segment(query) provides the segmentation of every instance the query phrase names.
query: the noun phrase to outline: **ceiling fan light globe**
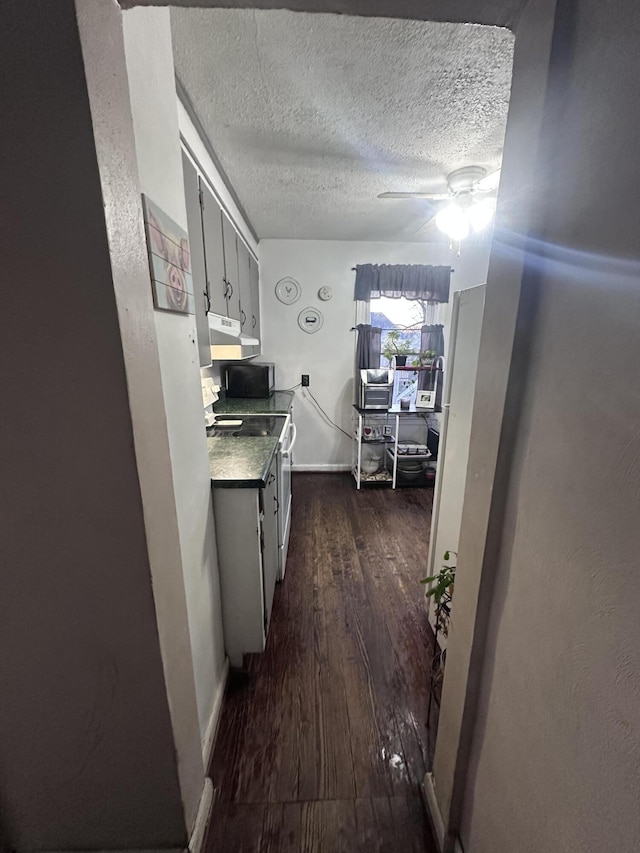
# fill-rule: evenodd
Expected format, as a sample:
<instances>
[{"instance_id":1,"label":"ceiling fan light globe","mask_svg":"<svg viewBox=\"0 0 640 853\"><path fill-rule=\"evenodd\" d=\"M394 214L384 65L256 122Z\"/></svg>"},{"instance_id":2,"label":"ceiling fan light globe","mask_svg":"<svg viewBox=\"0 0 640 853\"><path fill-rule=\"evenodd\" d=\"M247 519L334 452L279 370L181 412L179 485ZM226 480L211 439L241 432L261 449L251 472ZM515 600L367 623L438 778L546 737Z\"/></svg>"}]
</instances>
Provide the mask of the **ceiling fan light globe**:
<instances>
[{"instance_id":1,"label":"ceiling fan light globe","mask_svg":"<svg viewBox=\"0 0 640 853\"><path fill-rule=\"evenodd\" d=\"M439 229L452 240L460 241L466 238L469 233L469 223L468 218L464 210L456 203L449 205L439 212L435 219L436 224Z\"/></svg>"},{"instance_id":2,"label":"ceiling fan light globe","mask_svg":"<svg viewBox=\"0 0 640 853\"><path fill-rule=\"evenodd\" d=\"M493 220L496 208L496 200L487 198L480 201L475 202L466 212L470 225L474 232L480 232L487 228Z\"/></svg>"}]
</instances>

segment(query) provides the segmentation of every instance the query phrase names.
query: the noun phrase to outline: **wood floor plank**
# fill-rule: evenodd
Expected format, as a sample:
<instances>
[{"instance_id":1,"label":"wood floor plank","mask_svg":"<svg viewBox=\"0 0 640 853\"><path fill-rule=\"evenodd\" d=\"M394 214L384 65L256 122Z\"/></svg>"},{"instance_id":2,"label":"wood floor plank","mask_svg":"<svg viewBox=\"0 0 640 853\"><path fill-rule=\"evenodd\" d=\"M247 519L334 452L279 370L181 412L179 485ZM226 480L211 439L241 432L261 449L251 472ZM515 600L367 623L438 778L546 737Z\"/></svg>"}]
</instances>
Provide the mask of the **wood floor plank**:
<instances>
[{"instance_id":1,"label":"wood floor plank","mask_svg":"<svg viewBox=\"0 0 640 853\"><path fill-rule=\"evenodd\" d=\"M340 853L352 853L357 832L356 827L355 800L345 800L337 802L336 817L338 827L337 842L337 850Z\"/></svg>"},{"instance_id":2,"label":"wood floor plank","mask_svg":"<svg viewBox=\"0 0 640 853\"><path fill-rule=\"evenodd\" d=\"M390 798L390 804L396 840L397 849L412 853L436 853L437 849L430 836L426 818L422 804L419 797L396 797Z\"/></svg>"},{"instance_id":3,"label":"wood floor plank","mask_svg":"<svg viewBox=\"0 0 640 853\"><path fill-rule=\"evenodd\" d=\"M332 602L335 598L330 589L318 590L318 596L324 606L318 608L316 616L323 621L317 623L316 640L317 653L315 694L316 698L316 729L318 770L316 799L355 799L356 790L348 712L343 672L338 655L331 654L332 641L331 635L336 628Z\"/></svg>"},{"instance_id":4,"label":"wood floor plank","mask_svg":"<svg viewBox=\"0 0 640 853\"><path fill-rule=\"evenodd\" d=\"M404 528L405 514L388 520L399 531L391 546L387 541L384 555L373 546L377 543L364 535L363 530L379 529L385 525L386 517L381 518L375 507L371 507L365 520L354 514L350 516L355 538L359 543L359 551L367 600L385 604L373 619L378 631L384 632L388 645L388 653L380 661L388 667L382 678L393 690L397 699L393 711L402 744L402 754L414 780L423 777L426 767L426 741L425 732L428 684L421 661L430 657L427 631L424 632L425 641L420 638L422 631L411 630L407 625L407 615L413 611L416 619L409 622L410 626L419 620L422 629L427 622L422 601L422 591L419 585L419 574L422 568L420 552L412 554L410 545L414 540ZM414 578L412 585L397 582L399 576ZM403 551L397 541L408 543Z\"/></svg>"},{"instance_id":5,"label":"wood floor plank","mask_svg":"<svg viewBox=\"0 0 640 853\"><path fill-rule=\"evenodd\" d=\"M227 816L227 803L219 800L213 805L210 821L207 828L207 832L205 840L205 849L211 853L215 853L223 848L223 841L225 837L226 822Z\"/></svg>"},{"instance_id":6,"label":"wood floor plank","mask_svg":"<svg viewBox=\"0 0 640 853\"><path fill-rule=\"evenodd\" d=\"M225 803L226 815L223 837L216 837L215 846L207 847L208 853L227 853L232 850L236 853L260 853L262 840L262 833L266 806L262 804L247 804Z\"/></svg>"},{"instance_id":7,"label":"wood floor plank","mask_svg":"<svg viewBox=\"0 0 640 853\"><path fill-rule=\"evenodd\" d=\"M428 761L426 719L429 665L433 639L428 626L419 581L425 572L432 492L422 489L356 491L347 475L295 474L292 530L285 582L277 587L266 653L247 658L249 677L232 683L228 689L209 772L218 793L205 853L242 850L270 853L355 851L389 853L418 850L433 851L418 790Z\"/></svg>"},{"instance_id":8,"label":"wood floor plank","mask_svg":"<svg viewBox=\"0 0 640 853\"><path fill-rule=\"evenodd\" d=\"M416 761L416 749L412 742L410 759L406 755L407 750L404 741L408 741L406 724L403 741L401 727L405 710L407 692L403 679L403 669L416 667L416 661L422 674L422 666L419 655L412 647L406 655L397 655L389 626L390 613L400 606L395 600L393 590L387 588L386 582L372 580L370 575L384 573L385 567L379 567L377 554L369 554L369 546L363 545L360 550L360 572L354 570L353 581L362 602L361 608L355 609L353 617L355 634L360 637L361 665L369 671L377 704L378 725L381 732L381 751L388 764L391 775L394 793L409 793L412 786L424 773L419 751ZM409 763L414 767L414 774L411 778L407 768Z\"/></svg>"},{"instance_id":9,"label":"wood floor plank","mask_svg":"<svg viewBox=\"0 0 640 853\"><path fill-rule=\"evenodd\" d=\"M319 800L304 803L302 808L300 853L324 853L330 850L337 850L337 805L335 801Z\"/></svg>"},{"instance_id":10,"label":"wood floor plank","mask_svg":"<svg viewBox=\"0 0 640 853\"><path fill-rule=\"evenodd\" d=\"M370 655L376 660L381 650L371 648L379 640L372 631L369 645L364 641L360 621L361 607L370 618L372 613L372 603L358 598L354 588L354 576L360 571L358 553L352 536L346 504L340 506L339 518L334 521L332 528L337 550L335 561L342 569L336 599L328 600L327 605L340 615L339 629L331 632L329 642L333 650L332 664L341 670L345 687L356 791L356 797L368 797L378 795L389 795L394 788L385 754L388 750L388 720L384 720L384 707L374 687Z\"/></svg>"},{"instance_id":11,"label":"wood floor plank","mask_svg":"<svg viewBox=\"0 0 640 853\"><path fill-rule=\"evenodd\" d=\"M301 848L302 818L302 804L298 802L292 802L283 804L282 819L282 827L279 842L278 853L298 853Z\"/></svg>"},{"instance_id":12,"label":"wood floor plank","mask_svg":"<svg viewBox=\"0 0 640 853\"><path fill-rule=\"evenodd\" d=\"M396 850L393 818L388 797L357 799L354 804L356 819L356 836L357 840L355 849L360 853L392 853Z\"/></svg>"},{"instance_id":13,"label":"wood floor plank","mask_svg":"<svg viewBox=\"0 0 640 853\"><path fill-rule=\"evenodd\" d=\"M298 853L301 845L301 828L302 804L297 802L289 802L278 804L265 804L264 819L262 830L260 853Z\"/></svg>"}]
</instances>

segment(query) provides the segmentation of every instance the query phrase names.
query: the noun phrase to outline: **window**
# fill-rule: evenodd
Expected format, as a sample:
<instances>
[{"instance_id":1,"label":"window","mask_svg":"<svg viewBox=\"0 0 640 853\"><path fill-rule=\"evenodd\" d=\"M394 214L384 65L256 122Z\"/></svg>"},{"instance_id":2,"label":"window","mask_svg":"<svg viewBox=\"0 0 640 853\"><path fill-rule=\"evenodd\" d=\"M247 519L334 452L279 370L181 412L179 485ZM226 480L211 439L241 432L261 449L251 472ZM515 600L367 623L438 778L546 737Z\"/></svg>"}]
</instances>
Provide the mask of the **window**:
<instances>
[{"instance_id":1,"label":"window","mask_svg":"<svg viewBox=\"0 0 640 853\"><path fill-rule=\"evenodd\" d=\"M381 342L381 367L393 366L393 357L388 357L390 349L395 347L388 347L389 339L389 331L395 330L400 333L398 337L394 336L399 349L407 354L417 354L421 352L421 329L423 325L438 323L439 304L426 302L418 300L408 300L404 298L394 299L386 297L371 299L370 308L370 321L371 325L382 329Z\"/></svg>"}]
</instances>

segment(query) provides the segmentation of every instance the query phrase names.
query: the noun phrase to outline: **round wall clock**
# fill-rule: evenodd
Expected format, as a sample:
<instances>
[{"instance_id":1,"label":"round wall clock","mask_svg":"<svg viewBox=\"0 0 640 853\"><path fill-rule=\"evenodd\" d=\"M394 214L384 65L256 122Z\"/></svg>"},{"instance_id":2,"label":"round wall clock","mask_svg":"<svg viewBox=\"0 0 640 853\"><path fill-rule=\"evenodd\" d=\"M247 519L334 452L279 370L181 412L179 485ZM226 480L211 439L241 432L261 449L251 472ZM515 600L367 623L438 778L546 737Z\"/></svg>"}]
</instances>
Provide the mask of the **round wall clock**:
<instances>
[{"instance_id":1,"label":"round wall clock","mask_svg":"<svg viewBox=\"0 0 640 853\"><path fill-rule=\"evenodd\" d=\"M295 303L301 297L301 288L299 283L294 279L290 277L283 277L275 286L275 294L278 300L285 304L289 305Z\"/></svg>"},{"instance_id":2,"label":"round wall clock","mask_svg":"<svg viewBox=\"0 0 640 853\"><path fill-rule=\"evenodd\" d=\"M323 301L329 301L332 297L332 289L328 286L324 286L319 289L318 294L319 299Z\"/></svg>"},{"instance_id":3,"label":"round wall clock","mask_svg":"<svg viewBox=\"0 0 640 853\"><path fill-rule=\"evenodd\" d=\"M313 307L302 310L298 317L298 326L304 331L310 334L317 332L323 326L323 317L319 310Z\"/></svg>"}]
</instances>

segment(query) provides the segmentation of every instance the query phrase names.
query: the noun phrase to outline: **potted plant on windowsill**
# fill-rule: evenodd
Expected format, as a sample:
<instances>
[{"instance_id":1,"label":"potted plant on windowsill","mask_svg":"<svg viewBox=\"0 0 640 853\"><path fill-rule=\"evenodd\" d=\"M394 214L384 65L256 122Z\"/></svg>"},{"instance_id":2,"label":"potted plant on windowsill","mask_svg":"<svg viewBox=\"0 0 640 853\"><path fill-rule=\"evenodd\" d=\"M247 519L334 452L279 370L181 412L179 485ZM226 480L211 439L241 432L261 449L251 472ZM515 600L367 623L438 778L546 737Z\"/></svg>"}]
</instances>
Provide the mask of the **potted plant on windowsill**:
<instances>
[{"instance_id":1,"label":"potted plant on windowsill","mask_svg":"<svg viewBox=\"0 0 640 853\"><path fill-rule=\"evenodd\" d=\"M400 330L392 329L387 334L384 346L382 349L382 354L387 360L390 365L395 358L395 367L401 367L406 365L407 356L412 353L412 349L410 343L400 339Z\"/></svg>"},{"instance_id":2,"label":"potted plant on windowsill","mask_svg":"<svg viewBox=\"0 0 640 853\"><path fill-rule=\"evenodd\" d=\"M427 350L422 352L418 354L418 363L420 367L432 367L439 356L435 351L431 350Z\"/></svg>"}]
</instances>

